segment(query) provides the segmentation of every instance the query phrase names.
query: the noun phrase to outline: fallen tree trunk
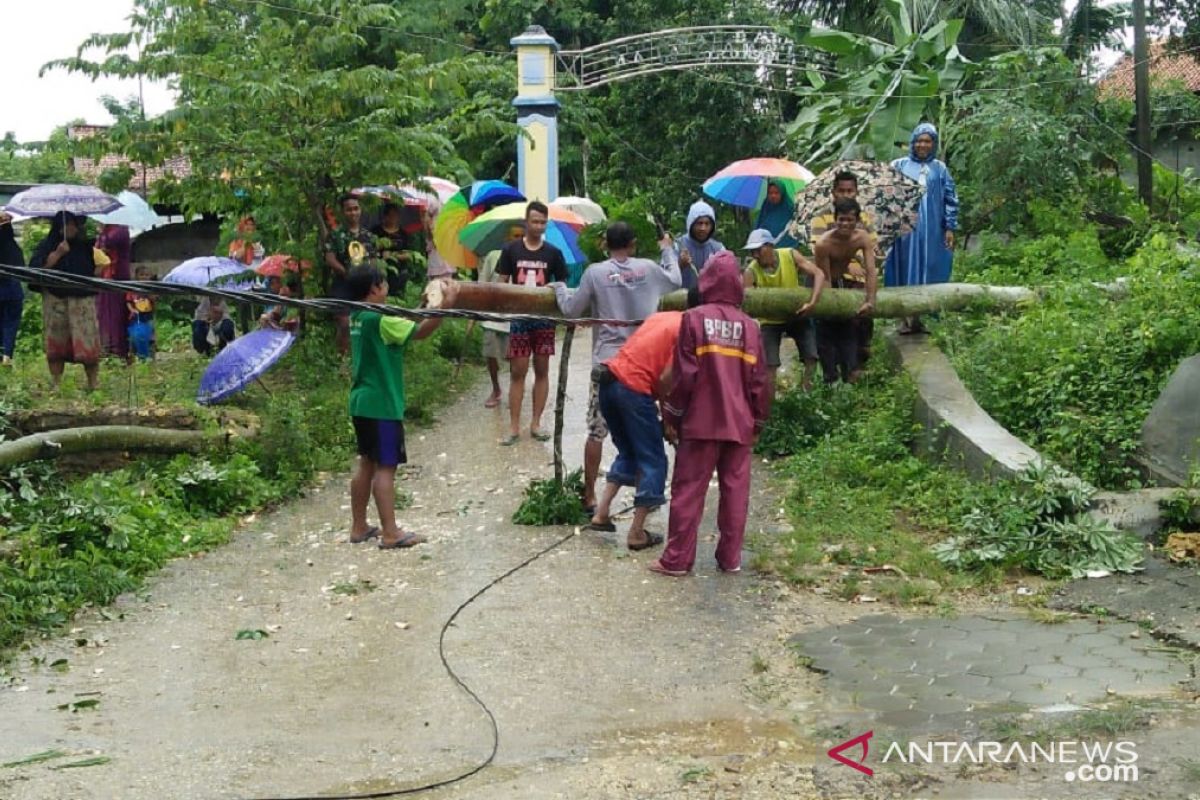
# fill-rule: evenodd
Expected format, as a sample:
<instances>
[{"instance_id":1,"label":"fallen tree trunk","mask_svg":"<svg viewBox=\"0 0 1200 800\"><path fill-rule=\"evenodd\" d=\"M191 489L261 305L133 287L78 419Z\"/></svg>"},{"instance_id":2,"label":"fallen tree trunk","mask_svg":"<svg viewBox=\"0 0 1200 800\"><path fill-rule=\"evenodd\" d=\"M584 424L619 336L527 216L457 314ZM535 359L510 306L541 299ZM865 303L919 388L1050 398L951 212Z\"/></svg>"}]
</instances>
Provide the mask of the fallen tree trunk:
<instances>
[{"instance_id":1,"label":"fallen tree trunk","mask_svg":"<svg viewBox=\"0 0 1200 800\"><path fill-rule=\"evenodd\" d=\"M195 451L223 444L226 439L226 434L191 430L178 430L116 425L72 428L38 433L0 444L0 468L35 460L52 459L67 454L115 450L126 450L171 453L183 451Z\"/></svg>"},{"instance_id":2,"label":"fallen tree trunk","mask_svg":"<svg viewBox=\"0 0 1200 800\"><path fill-rule=\"evenodd\" d=\"M1010 310L1037 300L1037 292L1023 287L997 287L973 284L946 283L917 286L879 289L874 318L897 318L938 312L974 309L992 311ZM459 283L454 305L444 305L446 298L433 283L427 293L427 305L432 308L451 308L503 313L560 316L553 291L548 288L533 289L505 284ZM790 317L811 295L810 289L748 289L742 309L755 318L776 319ZM864 292L844 289L823 290L819 303L809 317L846 318L855 316L864 299ZM686 292L678 291L663 297L659 307L665 310L683 310L686 306Z\"/></svg>"}]
</instances>

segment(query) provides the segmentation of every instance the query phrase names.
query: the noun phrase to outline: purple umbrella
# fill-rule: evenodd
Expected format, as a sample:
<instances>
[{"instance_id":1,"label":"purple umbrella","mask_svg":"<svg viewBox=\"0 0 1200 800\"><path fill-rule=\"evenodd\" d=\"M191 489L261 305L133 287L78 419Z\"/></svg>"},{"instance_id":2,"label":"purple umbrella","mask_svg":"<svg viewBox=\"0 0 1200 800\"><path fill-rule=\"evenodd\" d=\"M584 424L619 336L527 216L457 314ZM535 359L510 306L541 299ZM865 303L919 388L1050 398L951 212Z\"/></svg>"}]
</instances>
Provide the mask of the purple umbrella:
<instances>
[{"instance_id":1,"label":"purple umbrella","mask_svg":"<svg viewBox=\"0 0 1200 800\"><path fill-rule=\"evenodd\" d=\"M47 184L33 187L14 195L4 210L28 217L52 217L64 211L83 216L113 212L122 207L122 203L114 197L92 186L63 184Z\"/></svg>"},{"instance_id":2,"label":"purple umbrella","mask_svg":"<svg viewBox=\"0 0 1200 800\"><path fill-rule=\"evenodd\" d=\"M186 260L174 268L163 278L163 282L187 286L204 287L210 286L213 281L246 272L249 268L241 262L230 258L211 256L204 256ZM231 283L220 283L219 288L244 289L252 285L251 281Z\"/></svg>"},{"instance_id":3,"label":"purple umbrella","mask_svg":"<svg viewBox=\"0 0 1200 800\"><path fill-rule=\"evenodd\" d=\"M252 332L228 344L213 360L202 377L196 400L205 405L216 403L240 391L264 374L288 351L295 341L295 336L288 332L271 329L260 329Z\"/></svg>"}]
</instances>

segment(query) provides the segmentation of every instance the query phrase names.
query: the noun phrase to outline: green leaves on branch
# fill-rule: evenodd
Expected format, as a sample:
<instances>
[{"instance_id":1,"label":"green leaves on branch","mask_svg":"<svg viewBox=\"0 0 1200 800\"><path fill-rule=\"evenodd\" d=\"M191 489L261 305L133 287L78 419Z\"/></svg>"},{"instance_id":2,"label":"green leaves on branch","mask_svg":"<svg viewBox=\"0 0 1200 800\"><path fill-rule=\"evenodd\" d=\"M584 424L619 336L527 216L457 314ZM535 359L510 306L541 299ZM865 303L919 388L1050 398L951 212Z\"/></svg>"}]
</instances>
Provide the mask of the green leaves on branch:
<instances>
[{"instance_id":1,"label":"green leaves on branch","mask_svg":"<svg viewBox=\"0 0 1200 800\"><path fill-rule=\"evenodd\" d=\"M933 547L934 554L945 564L965 569L974 569L994 565L1028 570L1054 578L1081 578L1089 571L1132 572L1137 570L1143 559L1143 544L1135 537L1118 531L1108 523L1089 516L1086 511L1095 489L1056 466L1033 465L1019 476L1009 496L991 504L975 508L962 521L962 534L945 540Z\"/></svg>"},{"instance_id":2,"label":"green leaves on branch","mask_svg":"<svg viewBox=\"0 0 1200 800\"><path fill-rule=\"evenodd\" d=\"M899 146L907 144L912 129L923 120L938 116L939 97L956 89L972 65L959 53L956 43L964 22L959 19L939 21L923 29L915 27L902 0L887 0L884 5L892 27L893 43L865 35L825 29L812 29L803 36L800 43L829 54L835 60L837 78L827 79L814 70L807 73L808 85L796 91L805 107L786 129L787 149L811 168L821 168L841 158L871 158L887 160L901 154Z\"/></svg>"}]
</instances>

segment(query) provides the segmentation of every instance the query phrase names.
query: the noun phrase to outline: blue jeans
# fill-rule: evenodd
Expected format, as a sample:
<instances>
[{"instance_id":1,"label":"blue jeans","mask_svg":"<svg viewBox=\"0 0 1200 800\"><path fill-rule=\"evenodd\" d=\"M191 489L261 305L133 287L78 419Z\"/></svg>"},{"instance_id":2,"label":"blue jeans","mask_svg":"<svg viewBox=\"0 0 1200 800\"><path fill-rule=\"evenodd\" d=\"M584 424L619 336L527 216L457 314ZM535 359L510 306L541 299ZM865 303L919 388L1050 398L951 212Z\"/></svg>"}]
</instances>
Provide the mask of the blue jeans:
<instances>
[{"instance_id":1,"label":"blue jeans","mask_svg":"<svg viewBox=\"0 0 1200 800\"><path fill-rule=\"evenodd\" d=\"M616 380L599 387L600 408L618 453L606 476L607 482L625 486L636 486L635 506L653 508L663 505L668 463L663 440L663 432L653 397L635 392Z\"/></svg>"},{"instance_id":2,"label":"blue jeans","mask_svg":"<svg viewBox=\"0 0 1200 800\"><path fill-rule=\"evenodd\" d=\"M0 355L12 357L20 324L23 305L23 299L20 295L13 299L0 300Z\"/></svg>"}]
</instances>

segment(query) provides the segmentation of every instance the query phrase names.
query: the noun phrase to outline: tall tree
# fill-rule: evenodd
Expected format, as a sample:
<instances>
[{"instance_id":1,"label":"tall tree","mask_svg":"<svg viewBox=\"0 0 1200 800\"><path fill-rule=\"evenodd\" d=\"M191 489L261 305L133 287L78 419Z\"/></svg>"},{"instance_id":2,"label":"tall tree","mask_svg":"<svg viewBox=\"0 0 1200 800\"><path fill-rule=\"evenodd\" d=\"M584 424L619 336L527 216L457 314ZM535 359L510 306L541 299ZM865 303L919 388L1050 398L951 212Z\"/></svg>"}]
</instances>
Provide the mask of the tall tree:
<instances>
[{"instance_id":1,"label":"tall tree","mask_svg":"<svg viewBox=\"0 0 1200 800\"><path fill-rule=\"evenodd\" d=\"M492 107L477 105L465 86L496 68L482 56L463 56L434 65L396 46L389 37L404 32L404 20L394 5L347 0L229 0L137 0L130 31L90 36L77 56L47 65L93 76L112 75L167 80L178 92L178 108L149 122L131 115L119 120L107 142L121 152L142 158L182 154L192 161L192 176L158 190L196 211L241 211L249 205L287 231L289 238L303 240L325 224L323 210L339 190L369 182L391 182L439 171L466 172L455 151L454 138L466 135L512 136L515 128ZM98 50L101 58L89 59L88 54Z\"/></svg>"}]
</instances>

